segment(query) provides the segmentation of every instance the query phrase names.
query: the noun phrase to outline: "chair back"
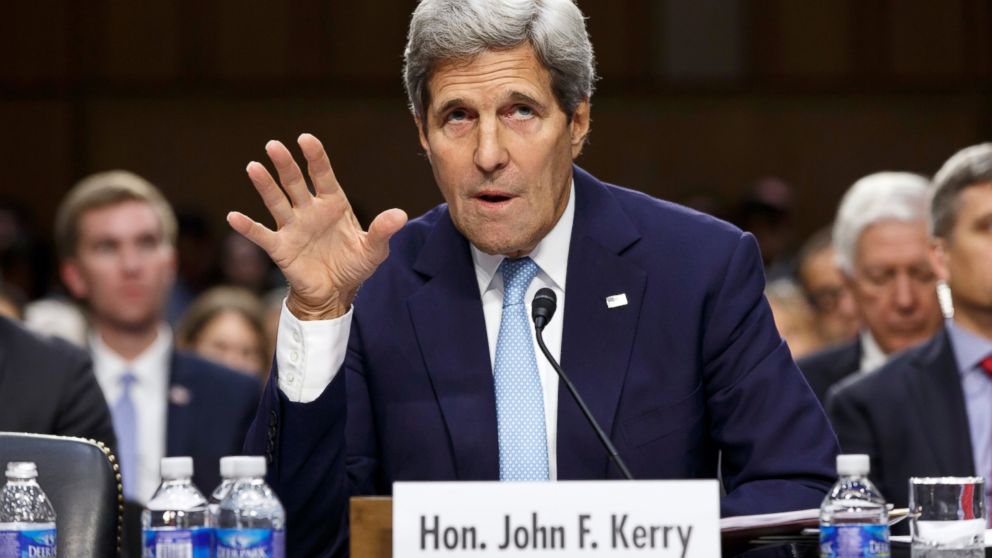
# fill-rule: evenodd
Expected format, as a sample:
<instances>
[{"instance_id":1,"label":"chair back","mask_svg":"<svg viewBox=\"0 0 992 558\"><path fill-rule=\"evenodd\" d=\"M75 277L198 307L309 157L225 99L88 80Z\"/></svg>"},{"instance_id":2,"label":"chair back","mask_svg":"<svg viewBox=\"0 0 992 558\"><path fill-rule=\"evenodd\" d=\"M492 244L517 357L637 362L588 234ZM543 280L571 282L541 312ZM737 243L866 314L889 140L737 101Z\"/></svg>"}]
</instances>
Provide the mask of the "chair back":
<instances>
[{"instance_id":1,"label":"chair back","mask_svg":"<svg viewBox=\"0 0 992 558\"><path fill-rule=\"evenodd\" d=\"M99 442L79 438L34 434L0 432L0 476L10 461L34 461L38 468L38 482L52 503L56 513L58 557L62 558L117 557L120 552L120 531L122 523L123 498L120 478L115 459L108 448Z\"/></svg>"}]
</instances>

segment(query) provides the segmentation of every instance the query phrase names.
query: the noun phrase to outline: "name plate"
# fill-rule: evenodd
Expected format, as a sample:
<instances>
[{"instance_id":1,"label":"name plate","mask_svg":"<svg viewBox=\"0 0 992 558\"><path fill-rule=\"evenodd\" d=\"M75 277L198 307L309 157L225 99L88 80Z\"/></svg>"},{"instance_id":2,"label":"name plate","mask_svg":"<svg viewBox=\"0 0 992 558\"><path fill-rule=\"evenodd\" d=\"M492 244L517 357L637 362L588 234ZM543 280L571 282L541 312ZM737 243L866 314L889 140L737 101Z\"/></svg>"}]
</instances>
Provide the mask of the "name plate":
<instances>
[{"instance_id":1,"label":"name plate","mask_svg":"<svg viewBox=\"0 0 992 558\"><path fill-rule=\"evenodd\" d=\"M720 556L719 489L716 480L692 480L688 481L581 481L535 482L396 482L393 487L393 557L398 558L433 556L575 556L662 556L683 558Z\"/></svg>"}]
</instances>

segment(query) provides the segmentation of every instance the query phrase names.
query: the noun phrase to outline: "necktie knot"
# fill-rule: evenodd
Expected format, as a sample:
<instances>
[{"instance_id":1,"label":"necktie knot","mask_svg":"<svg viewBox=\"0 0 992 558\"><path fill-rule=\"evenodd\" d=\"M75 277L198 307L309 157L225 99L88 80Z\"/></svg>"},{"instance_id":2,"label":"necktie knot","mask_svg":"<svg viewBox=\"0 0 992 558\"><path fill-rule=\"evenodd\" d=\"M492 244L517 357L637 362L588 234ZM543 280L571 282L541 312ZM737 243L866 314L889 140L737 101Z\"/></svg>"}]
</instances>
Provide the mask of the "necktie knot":
<instances>
[{"instance_id":1,"label":"necktie knot","mask_svg":"<svg viewBox=\"0 0 992 558\"><path fill-rule=\"evenodd\" d=\"M132 386L137 380L136 376L132 372L128 371L121 376L119 381L122 389L122 393L129 394Z\"/></svg>"},{"instance_id":2,"label":"necktie knot","mask_svg":"<svg viewBox=\"0 0 992 558\"><path fill-rule=\"evenodd\" d=\"M528 287L538 271L537 265L529 256L517 259L504 259L500 265L500 269L503 276L504 293L503 302L504 307L516 304L522 304Z\"/></svg>"}]
</instances>

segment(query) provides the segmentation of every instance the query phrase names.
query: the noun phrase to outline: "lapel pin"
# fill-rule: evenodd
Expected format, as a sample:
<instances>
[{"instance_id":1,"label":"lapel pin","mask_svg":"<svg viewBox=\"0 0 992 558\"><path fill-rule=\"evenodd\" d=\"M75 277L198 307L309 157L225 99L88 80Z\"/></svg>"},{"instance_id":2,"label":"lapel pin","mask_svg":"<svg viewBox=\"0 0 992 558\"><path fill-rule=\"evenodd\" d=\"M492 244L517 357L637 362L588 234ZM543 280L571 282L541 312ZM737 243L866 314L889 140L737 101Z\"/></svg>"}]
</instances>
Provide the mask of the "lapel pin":
<instances>
[{"instance_id":1,"label":"lapel pin","mask_svg":"<svg viewBox=\"0 0 992 558\"><path fill-rule=\"evenodd\" d=\"M628 304L628 301L625 293L621 293L606 297L606 301L607 307L611 309L624 306Z\"/></svg>"},{"instance_id":2,"label":"lapel pin","mask_svg":"<svg viewBox=\"0 0 992 558\"><path fill-rule=\"evenodd\" d=\"M169 401L173 404L179 406L184 406L189 404L191 400L191 393L187 387L180 385L173 385L169 391Z\"/></svg>"}]
</instances>

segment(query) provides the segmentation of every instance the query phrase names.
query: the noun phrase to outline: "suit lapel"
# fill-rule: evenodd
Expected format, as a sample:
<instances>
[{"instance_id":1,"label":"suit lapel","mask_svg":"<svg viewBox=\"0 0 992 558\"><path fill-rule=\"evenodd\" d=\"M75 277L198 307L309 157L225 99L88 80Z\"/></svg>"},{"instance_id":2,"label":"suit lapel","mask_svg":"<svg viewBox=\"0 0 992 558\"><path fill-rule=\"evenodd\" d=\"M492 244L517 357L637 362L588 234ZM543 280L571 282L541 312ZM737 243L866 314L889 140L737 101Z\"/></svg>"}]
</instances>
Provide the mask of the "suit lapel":
<instances>
[{"instance_id":1,"label":"suit lapel","mask_svg":"<svg viewBox=\"0 0 992 558\"><path fill-rule=\"evenodd\" d=\"M568 263L562 345L562 367L569 376L606 433L611 433L628 366L646 280L646 272L624 261L620 254L639 239L639 234L613 196L593 177L575 166L576 207ZM559 386L557 447L559 479L602 478L607 475L609 460L597 437L564 385ZM609 308L605 298L620 294L626 294L628 305ZM615 468L609 476L617 476Z\"/></svg>"},{"instance_id":2,"label":"suit lapel","mask_svg":"<svg viewBox=\"0 0 992 558\"><path fill-rule=\"evenodd\" d=\"M191 395L186 380L188 372L183 365L183 360L174 350L170 359L169 385L167 394L166 456L174 456L193 455L194 451L193 437L198 428L203 428L205 425L197 425L192 414L192 407L189 403Z\"/></svg>"},{"instance_id":3,"label":"suit lapel","mask_svg":"<svg viewBox=\"0 0 992 558\"><path fill-rule=\"evenodd\" d=\"M906 407L926 415L919 423L937 462L941 471L967 472L974 475L973 453L969 434L970 430L959 374L947 330L942 330L924 347L915 363L916 367L907 379L914 402Z\"/></svg>"},{"instance_id":4,"label":"suit lapel","mask_svg":"<svg viewBox=\"0 0 992 558\"><path fill-rule=\"evenodd\" d=\"M458 480L496 480L499 473L495 394L482 304L468 242L454 227L446 211L436 225L418 257L413 269L428 277L427 282L407 300L418 342L450 437Z\"/></svg>"}]
</instances>

